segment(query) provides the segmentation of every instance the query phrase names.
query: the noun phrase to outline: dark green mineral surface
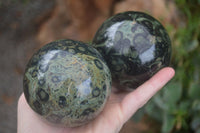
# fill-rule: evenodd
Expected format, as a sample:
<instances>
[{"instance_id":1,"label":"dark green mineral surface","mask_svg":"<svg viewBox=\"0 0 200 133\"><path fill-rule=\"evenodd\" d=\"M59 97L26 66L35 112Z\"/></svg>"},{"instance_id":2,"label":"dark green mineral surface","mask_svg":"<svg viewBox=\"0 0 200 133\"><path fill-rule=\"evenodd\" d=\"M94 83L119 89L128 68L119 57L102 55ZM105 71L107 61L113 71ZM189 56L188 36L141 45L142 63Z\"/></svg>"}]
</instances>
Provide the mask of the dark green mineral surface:
<instances>
[{"instance_id":1,"label":"dark green mineral surface","mask_svg":"<svg viewBox=\"0 0 200 133\"><path fill-rule=\"evenodd\" d=\"M96 117L102 110L106 102L111 91L111 75L109 70L104 60L97 50L81 42L70 40L59 40L50 43L46 45L33 55L28 64L25 71L23 84L24 86L24 93L27 101L31 108L40 115L44 118L50 122L65 126L70 127L78 126L88 122L92 119Z\"/></svg>"},{"instance_id":2,"label":"dark green mineral surface","mask_svg":"<svg viewBox=\"0 0 200 133\"><path fill-rule=\"evenodd\" d=\"M169 65L170 61L171 51L171 44L170 39L166 31L162 25L154 18L144 13L140 12L128 11L129 12L120 13L106 20L98 30L93 40L93 45L102 55L106 61L111 71L113 80L113 85L118 88L124 89L131 88L135 89L155 74L159 70L164 67Z\"/></svg>"}]
</instances>

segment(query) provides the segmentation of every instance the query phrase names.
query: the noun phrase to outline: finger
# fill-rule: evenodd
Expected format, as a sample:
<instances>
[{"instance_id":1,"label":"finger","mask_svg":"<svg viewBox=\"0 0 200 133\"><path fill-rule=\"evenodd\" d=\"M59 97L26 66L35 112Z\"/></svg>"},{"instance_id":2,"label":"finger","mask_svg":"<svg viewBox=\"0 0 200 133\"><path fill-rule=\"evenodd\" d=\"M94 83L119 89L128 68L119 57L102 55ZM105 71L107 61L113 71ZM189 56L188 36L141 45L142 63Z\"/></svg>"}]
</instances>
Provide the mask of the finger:
<instances>
[{"instance_id":1,"label":"finger","mask_svg":"<svg viewBox=\"0 0 200 133\"><path fill-rule=\"evenodd\" d=\"M166 68L164 68L157 73L150 79L147 81L142 85L132 92L127 95L123 100L121 103L121 107L124 121L125 122L140 108L157 92L174 76L175 72L172 68L168 67Z\"/></svg>"},{"instance_id":2,"label":"finger","mask_svg":"<svg viewBox=\"0 0 200 133\"><path fill-rule=\"evenodd\" d=\"M18 132L19 133L30 133L41 132L46 133L46 132L45 128L48 127L30 107L27 102L25 98L24 94L23 92L18 101L18 127L17 125L18 129L17 128ZM52 132L47 132L50 133ZM34 127L36 128L33 128Z\"/></svg>"},{"instance_id":3,"label":"finger","mask_svg":"<svg viewBox=\"0 0 200 133\"><path fill-rule=\"evenodd\" d=\"M30 117L26 115L30 113L27 113L30 111L28 111L29 109L27 108L26 101L24 95L24 94L23 92L18 101L18 109L17 114L18 112L17 118L18 116L17 121L17 129L18 133L22 133L29 132L27 128L21 128L23 127L27 127L27 123L28 124L26 119L30 118Z\"/></svg>"},{"instance_id":4,"label":"finger","mask_svg":"<svg viewBox=\"0 0 200 133\"><path fill-rule=\"evenodd\" d=\"M36 125L43 125L42 122L33 110L31 109L26 101L24 94L23 92L19 99L18 102L18 110L17 114L18 112L17 118L18 116L17 121L17 129L18 133L31 133L36 132L37 129L42 129ZM31 128L33 127L38 127L36 128Z\"/></svg>"}]
</instances>

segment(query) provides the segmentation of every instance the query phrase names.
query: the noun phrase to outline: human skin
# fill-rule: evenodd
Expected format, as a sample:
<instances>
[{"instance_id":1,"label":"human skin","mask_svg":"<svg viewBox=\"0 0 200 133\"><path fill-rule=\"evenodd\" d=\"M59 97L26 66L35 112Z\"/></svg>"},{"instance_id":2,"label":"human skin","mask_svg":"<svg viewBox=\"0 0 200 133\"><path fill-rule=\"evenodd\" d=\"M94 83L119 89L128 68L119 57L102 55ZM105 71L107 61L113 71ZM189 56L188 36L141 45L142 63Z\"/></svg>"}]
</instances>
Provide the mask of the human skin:
<instances>
[{"instance_id":1,"label":"human skin","mask_svg":"<svg viewBox=\"0 0 200 133\"><path fill-rule=\"evenodd\" d=\"M54 126L42 120L29 106L25 99L24 94L21 95L18 102L18 115L17 132L20 133L118 133L122 127L131 117L137 110L147 103L149 99L157 93L170 79L174 76L175 72L172 68L168 67L162 69L158 72L150 79L133 91L125 92L127 91L120 92L116 92L114 87L108 101L103 110L94 120L85 125L79 127L71 128Z\"/></svg>"}]
</instances>

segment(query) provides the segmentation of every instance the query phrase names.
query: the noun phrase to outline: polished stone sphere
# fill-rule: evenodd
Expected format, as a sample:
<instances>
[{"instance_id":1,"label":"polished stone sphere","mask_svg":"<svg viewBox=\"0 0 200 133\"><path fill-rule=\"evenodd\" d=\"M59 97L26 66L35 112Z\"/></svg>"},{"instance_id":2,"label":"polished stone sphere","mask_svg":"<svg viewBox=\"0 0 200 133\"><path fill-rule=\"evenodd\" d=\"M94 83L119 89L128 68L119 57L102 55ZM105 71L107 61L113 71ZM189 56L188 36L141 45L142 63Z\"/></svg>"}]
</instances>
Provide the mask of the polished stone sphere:
<instances>
[{"instance_id":1,"label":"polished stone sphere","mask_svg":"<svg viewBox=\"0 0 200 133\"><path fill-rule=\"evenodd\" d=\"M162 68L169 65L170 61L171 51L171 44L170 39L165 29L161 24L161 23L151 16L141 12L129 11L128 12L120 13L113 16L105 21L98 30L94 38L92 43L95 48L100 52L106 61L108 66L111 71L113 80L113 84L116 88L123 89L134 89L143 83L151 77Z\"/></svg>"},{"instance_id":2,"label":"polished stone sphere","mask_svg":"<svg viewBox=\"0 0 200 133\"><path fill-rule=\"evenodd\" d=\"M51 123L63 126L70 127L80 126L81 125L87 123L96 117L102 110L110 94L111 90L111 76L110 71L101 55L100 55L98 51L84 43L77 41L69 40L60 40L52 42L46 45L37 51L32 57L28 63L25 71L23 83L25 97L27 101L31 108L46 120Z\"/></svg>"}]
</instances>

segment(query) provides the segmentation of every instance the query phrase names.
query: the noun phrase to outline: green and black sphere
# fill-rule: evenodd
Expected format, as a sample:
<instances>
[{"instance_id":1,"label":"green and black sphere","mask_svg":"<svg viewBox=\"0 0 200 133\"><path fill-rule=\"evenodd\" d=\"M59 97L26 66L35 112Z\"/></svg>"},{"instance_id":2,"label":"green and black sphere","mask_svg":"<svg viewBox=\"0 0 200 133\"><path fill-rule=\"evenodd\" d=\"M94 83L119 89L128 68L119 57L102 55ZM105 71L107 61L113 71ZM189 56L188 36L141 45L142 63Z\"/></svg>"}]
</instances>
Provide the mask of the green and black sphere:
<instances>
[{"instance_id":1,"label":"green and black sphere","mask_svg":"<svg viewBox=\"0 0 200 133\"><path fill-rule=\"evenodd\" d=\"M97 50L81 42L80 41L67 40L60 40L52 42L39 49L39 51L34 54L27 65L24 76L24 80L23 82L25 98L32 109L45 119L52 123L64 126L71 127L79 126L88 122L95 118L102 110L110 94L111 90L111 75L109 69L106 64L104 60Z\"/></svg>"},{"instance_id":2,"label":"green and black sphere","mask_svg":"<svg viewBox=\"0 0 200 133\"><path fill-rule=\"evenodd\" d=\"M151 77L162 68L169 65L171 56L171 44L170 39L166 31L159 21L147 14L140 12L128 11L130 12L119 13L105 21L98 30L94 38L91 46L79 41L67 39L52 42L39 49L32 57L26 67L23 83L25 97L31 108L43 118L51 123L64 126L71 127L79 126L89 122L97 116L102 110L111 92L111 81L115 87L121 89L135 89Z\"/></svg>"},{"instance_id":3,"label":"green and black sphere","mask_svg":"<svg viewBox=\"0 0 200 133\"><path fill-rule=\"evenodd\" d=\"M161 23L151 16L141 12L127 11L129 12L120 13L106 20L101 26L98 30L94 38L92 43L95 48L100 52L106 61L110 69L112 74L113 84L116 88L127 89L131 88L135 89L151 77L162 68L169 65L170 61L171 51L171 44L170 39L165 29L161 24Z\"/></svg>"}]
</instances>

